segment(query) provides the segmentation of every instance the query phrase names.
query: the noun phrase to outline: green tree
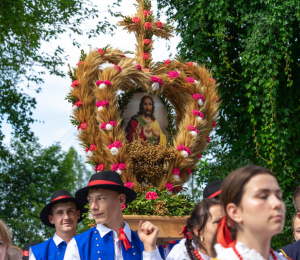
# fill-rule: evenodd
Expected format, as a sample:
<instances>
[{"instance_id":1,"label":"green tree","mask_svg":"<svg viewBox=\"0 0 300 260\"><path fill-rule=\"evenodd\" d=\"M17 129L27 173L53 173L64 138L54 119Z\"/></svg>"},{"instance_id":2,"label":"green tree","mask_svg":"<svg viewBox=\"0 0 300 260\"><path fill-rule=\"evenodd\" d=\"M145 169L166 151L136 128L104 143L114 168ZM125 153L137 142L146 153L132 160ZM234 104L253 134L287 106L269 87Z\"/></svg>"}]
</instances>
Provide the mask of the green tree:
<instances>
[{"instance_id":1,"label":"green tree","mask_svg":"<svg viewBox=\"0 0 300 260\"><path fill-rule=\"evenodd\" d=\"M57 39L64 33L69 33L74 46L80 46L75 36L86 34L88 38L95 37L102 33L112 32L115 27L108 22L106 18L99 20L99 9L89 0L49 0L45 1L35 0L1 0L0 3L0 74L0 150L4 149L2 142L4 136L1 130L2 121L6 120L12 127L15 134L24 141L33 137L33 133L30 130L30 125L34 120L32 117L32 111L35 107L36 103L35 99L23 93L19 83L23 82L29 86L33 82L38 84L43 83L43 75L48 71L51 75L64 76L61 66L65 64L66 58L64 54L66 52L58 45L53 53L41 50L41 43ZM95 25L91 30L82 29L82 25L89 19L95 20ZM104 5L113 16L112 8L109 5ZM111 2L112 7L118 4L118 0ZM39 93L39 88L35 90Z\"/></svg>"},{"instance_id":2,"label":"green tree","mask_svg":"<svg viewBox=\"0 0 300 260\"><path fill-rule=\"evenodd\" d=\"M39 215L42 209L49 201L51 194L55 191L62 189L69 191L74 195L75 191L88 179L91 174L85 167L74 148L70 148L68 152L62 151L59 144L55 144L49 147L43 149L36 139L34 141L25 143L15 139L10 142L9 155L5 158L0 158L0 194L1 198L0 207L0 218L5 220L11 228L13 233L13 240L16 245L21 246L31 241L42 241L54 235L54 230L45 226L40 220ZM83 228L79 227L80 231Z\"/></svg>"},{"instance_id":3,"label":"green tree","mask_svg":"<svg viewBox=\"0 0 300 260\"><path fill-rule=\"evenodd\" d=\"M241 0L217 0L213 1L203 0L158 0L160 9L166 8L167 15L177 23L177 27L182 40L178 47L181 56L187 60L196 61L205 65L211 69L215 79L220 83L219 90L222 104L217 133L222 142L222 148L227 147L223 158L238 157L242 154L252 162L272 169L276 175L284 194L284 200L287 206L287 224L283 232L274 241L274 246L278 248L291 242L290 222L294 210L291 199L294 190L299 184L300 156L300 142L298 137L300 133L299 103L300 97L299 85L300 81L300 50L299 46L300 32L300 2L295 0L271 0L267 1L255 0L251 1Z\"/></svg>"}]
</instances>

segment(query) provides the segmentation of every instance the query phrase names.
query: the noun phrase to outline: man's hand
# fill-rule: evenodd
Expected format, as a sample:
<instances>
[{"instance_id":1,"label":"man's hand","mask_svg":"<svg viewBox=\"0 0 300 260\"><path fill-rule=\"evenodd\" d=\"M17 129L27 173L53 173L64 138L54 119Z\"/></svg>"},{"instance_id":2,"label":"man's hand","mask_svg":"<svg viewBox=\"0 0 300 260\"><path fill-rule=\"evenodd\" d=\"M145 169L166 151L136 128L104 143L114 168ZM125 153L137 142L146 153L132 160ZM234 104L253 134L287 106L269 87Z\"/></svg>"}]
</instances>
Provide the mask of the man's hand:
<instances>
[{"instance_id":1,"label":"man's hand","mask_svg":"<svg viewBox=\"0 0 300 260\"><path fill-rule=\"evenodd\" d=\"M142 128L140 124L139 122L135 130L135 132L138 136L141 132Z\"/></svg>"},{"instance_id":2,"label":"man's hand","mask_svg":"<svg viewBox=\"0 0 300 260\"><path fill-rule=\"evenodd\" d=\"M156 250L156 244L157 238L159 231L159 229L150 222L148 221L144 222L140 220L138 230L138 235L140 239L144 245L145 252L148 252Z\"/></svg>"}]
</instances>

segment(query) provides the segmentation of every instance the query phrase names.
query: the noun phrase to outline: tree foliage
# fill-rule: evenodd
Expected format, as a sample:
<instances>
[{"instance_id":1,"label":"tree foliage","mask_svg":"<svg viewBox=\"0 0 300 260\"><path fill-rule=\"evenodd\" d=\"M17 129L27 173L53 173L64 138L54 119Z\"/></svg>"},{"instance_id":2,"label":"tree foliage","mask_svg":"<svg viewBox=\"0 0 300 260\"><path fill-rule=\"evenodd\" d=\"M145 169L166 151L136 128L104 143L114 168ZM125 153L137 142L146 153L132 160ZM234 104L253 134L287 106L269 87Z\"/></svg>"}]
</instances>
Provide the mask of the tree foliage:
<instances>
[{"instance_id":1,"label":"tree foliage","mask_svg":"<svg viewBox=\"0 0 300 260\"><path fill-rule=\"evenodd\" d=\"M298 137L300 133L299 103L300 97L299 85L300 81L300 50L299 46L300 32L300 2L295 0L270 0L266 1L256 0L251 1L241 0L170 0L164 1L158 0L159 7L165 9L170 19L174 19L177 24L178 32L182 38L179 48L180 55L186 59L204 64L212 70L214 77L220 84L219 89L222 103L217 134L221 139L222 148L226 147L226 152L223 158L238 157L242 154L251 162L271 168L275 173L284 192L284 197L287 207L287 224L285 230L273 242L277 248L290 242L290 220L294 211L291 200L294 189L299 185L300 153L300 142Z\"/></svg>"},{"instance_id":2,"label":"tree foliage","mask_svg":"<svg viewBox=\"0 0 300 260\"><path fill-rule=\"evenodd\" d=\"M110 24L106 18L99 20L99 9L92 4L91 0L50 0L46 1L34 0L2 0L0 3L0 74L0 146L4 137L1 128L2 123L5 119L12 126L15 134L24 140L31 139L33 135L30 130L30 124L34 121L31 110L35 108L36 103L35 99L25 94L20 87L20 83L26 84L35 83L43 83L43 75L48 71L51 75L64 76L61 66L65 64L66 59L65 50L58 46L51 52L47 50L40 50L43 43L58 39L63 33L69 33L72 40L73 45L80 47L80 43L76 40L76 36L85 34L89 38L94 37L102 33L112 32L115 26ZM89 29L81 28L88 19L98 20L93 28ZM114 14L111 7L106 5L110 14ZM119 0L112 1L112 7L118 4Z\"/></svg>"},{"instance_id":3,"label":"tree foliage","mask_svg":"<svg viewBox=\"0 0 300 260\"><path fill-rule=\"evenodd\" d=\"M9 155L5 158L0 158L0 194L1 198L0 207L0 218L5 220L12 230L14 243L19 246L32 241L42 241L54 235L54 229L46 227L41 221L39 216L42 209L48 202L53 192L64 189L74 194L77 189L83 185L84 181L92 174L86 169L76 151L72 148L67 152L62 151L60 145L56 144L43 149L36 139L32 142L21 142L18 140L12 140L9 149Z\"/></svg>"}]
</instances>

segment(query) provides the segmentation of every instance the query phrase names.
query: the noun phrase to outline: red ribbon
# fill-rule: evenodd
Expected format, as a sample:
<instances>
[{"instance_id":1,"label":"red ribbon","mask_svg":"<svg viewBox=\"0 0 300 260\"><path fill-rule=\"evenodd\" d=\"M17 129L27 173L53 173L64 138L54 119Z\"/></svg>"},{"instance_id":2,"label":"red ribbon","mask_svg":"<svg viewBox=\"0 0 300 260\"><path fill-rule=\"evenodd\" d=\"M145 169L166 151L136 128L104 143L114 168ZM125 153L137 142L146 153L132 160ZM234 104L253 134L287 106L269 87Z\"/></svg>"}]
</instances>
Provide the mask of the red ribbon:
<instances>
[{"instance_id":1,"label":"red ribbon","mask_svg":"<svg viewBox=\"0 0 300 260\"><path fill-rule=\"evenodd\" d=\"M23 252L23 256L29 256L29 251L21 251Z\"/></svg>"},{"instance_id":2,"label":"red ribbon","mask_svg":"<svg viewBox=\"0 0 300 260\"><path fill-rule=\"evenodd\" d=\"M102 180L94 180L90 182L89 182L88 186L90 186L102 184L106 184L119 185L120 187L120 184L114 182Z\"/></svg>"},{"instance_id":3,"label":"red ribbon","mask_svg":"<svg viewBox=\"0 0 300 260\"><path fill-rule=\"evenodd\" d=\"M60 196L56 198L51 201L51 202L65 198L70 198L70 196Z\"/></svg>"},{"instance_id":4,"label":"red ribbon","mask_svg":"<svg viewBox=\"0 0 300 260\"><path fill-rule=\"evenodd\" d=\"M221 193L221 190L218 191L209 196L208 198L213 198L217 196Z\"/></svg>"},{"instance_id":5,"label":"red ribbon","mask_svg":"<svg viewBox=\"0 0 300 260\"><path fill-rule=\"evenodd\" d=\"M130 247L131 249L131 246L124 232L123 228L120 228L119 231L120 236L119 234L119 240L120 240L122 241L124 246L126 250L127 251Z\"/></svg>"},{"instance_id":6,"label":"red ribbon","mask_svg":"<svg viewBox=\"0 0 300 260\"><path fill-rule=\"evenodd\" d=\"M219 223L218 228L216 239L217 239L217 243L221 244L224 248L227 248L232 247L234 241L232 240L230 231L227 224L226 216L223 216L223 217Z\"/></svg>"},{"instance_id":7,"label":"red ribbon","mask_svg":"<svg viewBox=\"0 0 300 260\"><path fill-rule=\"evenodd\" d=\"M183 234L186 239L188 239L192 240L192 235L188 230L186 224L182 229L182 233L181 231L180 235Z\"/></svg>"}]
</instances>

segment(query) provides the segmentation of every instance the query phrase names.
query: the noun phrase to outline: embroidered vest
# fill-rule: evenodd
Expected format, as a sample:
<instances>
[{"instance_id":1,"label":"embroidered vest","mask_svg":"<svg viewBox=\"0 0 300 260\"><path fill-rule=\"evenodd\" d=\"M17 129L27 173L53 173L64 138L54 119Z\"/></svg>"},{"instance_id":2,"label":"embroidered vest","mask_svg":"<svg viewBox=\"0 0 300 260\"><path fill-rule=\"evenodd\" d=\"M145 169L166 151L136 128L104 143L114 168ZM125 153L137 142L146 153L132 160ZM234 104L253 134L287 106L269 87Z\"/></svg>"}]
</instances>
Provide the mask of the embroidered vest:
<instances>
[{"instance_id":1,"label":"embroidered vest","mask_svg":"<svg viewBox=\"0 0 300 260\"><path fill-rule=\"evenodd\" d=\"M50 239L40 244L31 247L32 252L36 259L37 260L63 260L67 244L65 241L62 241L57 247L52 237Z\"/></svg>"},{"instance_id":2,"label":"embroidered vest","mask_svg":"<svg viewBox=\"0 0 300 260\"><path fill-rule=\"evenodd\" d=\"M94 227L81 234L74 237L76 241L80 256L81 260L88 260L92 259L97 260L114 260L115 253L114 248L113 231L111 231L101 238L98 230ZM121 241L122 249L122 255L124 260L142 260L143 258L142 254L144 250L144 247L138 236L135 232L131 231L131 237L132 241L130 243L131 247L126 251Z\"/></svg>"}]
</instances>

